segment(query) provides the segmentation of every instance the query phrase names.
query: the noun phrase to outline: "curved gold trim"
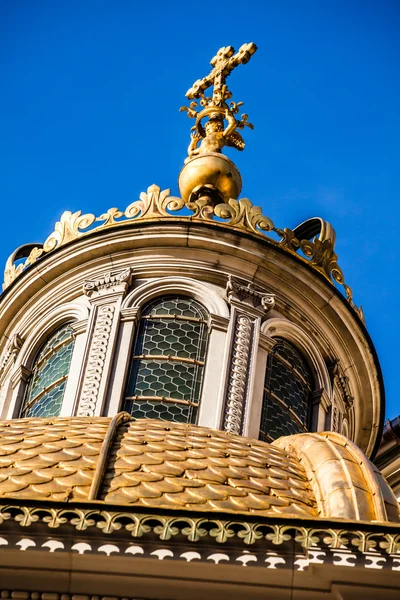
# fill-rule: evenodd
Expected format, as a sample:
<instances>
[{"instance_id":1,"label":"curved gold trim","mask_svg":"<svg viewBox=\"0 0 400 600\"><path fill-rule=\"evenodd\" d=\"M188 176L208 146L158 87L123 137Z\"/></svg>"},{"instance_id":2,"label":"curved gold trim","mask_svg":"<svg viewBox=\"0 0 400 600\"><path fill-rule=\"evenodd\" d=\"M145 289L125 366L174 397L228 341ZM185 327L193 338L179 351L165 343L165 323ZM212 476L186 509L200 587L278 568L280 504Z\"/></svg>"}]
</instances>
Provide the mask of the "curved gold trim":
<instances>
[{"instance_id":1,"label":"curved gold trim","mask_svg":"<svg viewBox=\"0 0 400 600\"><path fill-rule=\"evenodd\" d=\"M271 219L263 214L261 208L252 204L246 197L238 200L232 198L227 202L213 206L210 198L200 197L186 206L182 198L170 196L170 189L164 190L153 184L147 191L140 194L140 199L130 204L123 213L114 207L97 218L92 214L82 215L81 210L74 213L67 211L63 213L53 232L47 239L42 248L35 246L31 251L25 262L16 266L13 259L15 252L10 256L6 264L3 287L3 291L30 265L47 253L83 236L105 229L151 220L178 218L184 220L210 222L217 226L243 231L268 239L269 243L279 247L291 254L323 275L330 283L342 285L348 302L363 320L362 310L356 307L352 299L352 290L345 282L343 273L338 263L338 257L334 251L335 232L330 224L318 218L313 219L319 221L319 236L312 239L298 239L295 233L301 226L294 229L277 229ZM184 208L191 210L193 215L174 215ZM268 236L270 231L278 235L280 241ZM99 220L103 223L93 227Z\"/></svg>"}]
</instances>

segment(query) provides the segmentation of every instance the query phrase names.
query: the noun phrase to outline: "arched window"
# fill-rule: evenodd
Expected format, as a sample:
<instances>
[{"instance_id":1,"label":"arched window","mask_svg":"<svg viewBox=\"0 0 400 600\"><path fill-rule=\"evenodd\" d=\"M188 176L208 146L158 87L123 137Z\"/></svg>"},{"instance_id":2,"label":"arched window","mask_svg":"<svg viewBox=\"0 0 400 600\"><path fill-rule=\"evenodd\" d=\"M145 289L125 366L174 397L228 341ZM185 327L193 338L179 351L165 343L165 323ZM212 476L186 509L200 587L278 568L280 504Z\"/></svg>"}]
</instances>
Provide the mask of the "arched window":
<instances>
[{"instance_id":1,"label":"arched window","mask_svg":"<svg viewBox=\"0 0 400 600\"><path fill-rule=\"evenodd\" d=\"M203 375L207 336L206 313L202 306L192 298L165 296L152 301L143 310L136 340L126 392L124 409L137 418L151 418L180 422L195 423L197 416Z\"/></svg>"},{"instance_id":2,"label":"arched window","mask_svg":"<svg viewBox=\"0 0 400 600\"><path fill-rule=\"evenodd\" d=\"M40 349L33 363L32 371L20 417L41 417L56 416L60 414L63 399L71 361L74 343L74 334L70 325L64 325L51 335Z\"/></svg>"},{"instance_id":3,"label":"arched window","mask_svg":"<svg viewBox=\"0 0 400 600\"><path fill-rule=\"evenodd\" d=\"M290 343L280 338L275 338L277 342L268 357L265 378L260 430L259 438L266 441L270 441L282 436L297 434L308 430L310 418L311 396L313 379L308 365L298 350Z\"/></svg>"}]
</instances>

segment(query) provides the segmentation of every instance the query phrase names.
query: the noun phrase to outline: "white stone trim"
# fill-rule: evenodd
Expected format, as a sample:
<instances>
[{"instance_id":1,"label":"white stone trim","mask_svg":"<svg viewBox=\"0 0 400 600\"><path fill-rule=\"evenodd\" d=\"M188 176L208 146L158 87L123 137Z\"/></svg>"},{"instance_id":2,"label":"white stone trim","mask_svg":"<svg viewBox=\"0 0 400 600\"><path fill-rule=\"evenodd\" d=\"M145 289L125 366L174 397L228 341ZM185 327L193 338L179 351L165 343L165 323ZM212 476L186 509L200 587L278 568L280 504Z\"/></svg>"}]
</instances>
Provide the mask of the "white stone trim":
<instances>
[{"instance_id":1,"label":"white stone trim","mask_svg":"<svg viewBox=\"0 0 400 600\"><path fill-rule=\"evenodd\" d=\"M121 318L119 326L119 330L114 352L113 362L108 389L104 414L112 417L122 410L127 380L130 368L130 359L137 331L138 315L138 309L123 309L121 312ZM125 311L127 310L136 311L130 313L128 318Z\"/></svg>"},{"instance_id":2,"label":"white stone trim","mask_svg":"<svg viewBox=\"0 0 400 600\"><path fill-rule=\"evenodd\" d=\"M259 341L259 346L255 366L255 371L253 393L249 408L249 417L243 435L256 439L260 438L259 437L264 390L264 385L266 366L269 352Z\"/></svg>"},{"instance_id":3,"label":"white stone trim","mask_svg":"<svg viewBox=\"0 0 400 600\"><path fill-rule=\"evenodd\" d=\"M32 330L27 336L16 361L16 367L23 365L28 368L31 368L36 354L41 345L45 342L52 332L66 323L71 322L71 326L76 321L86 321L89 316L89 311L88 307L78 303L66 303L56 308L44 317L38 321Z\"/></svg>"},{"instance_id":4,"label":"white stone trim","mask_svg":"<svg viewBox=\"0 0 400 600\"><path fill-rule=\"evenodd\" d=\"M115 415L122 407L127 378L129 372L131 351L135 342L136 332L141 310L149 301L167 294L193 298L201 304L208 313L208 342L199 407L198 424L213 427L219 427L220 409L217 402L220 390L221 380L221 372L223 368L223 353L228 325L229 313L228 305L219 292L217 286L182 277L163 277L149 280L140 284L126 296L122 305L120 328L114 358L114 363L107 401L106 413L110 416Z\"/></svg>"},{"instance_id":5,"label":"white stone trim","mask_svg":"<svg viewBox=\"0 0 400 600\"><path fill-rule=\"evenodd\" d=\"M79 344L78 339L83 337L84 329L81 322L87 322L89 311L87 306L77 303L66 303L56 308L42 319L36 322L35 326L27 336L15 363L15 367L11 376L13 388L12 396L7 413L9 419L18 417L28 381L28 377L23 375L31 371L36 354L40 347L56 329L67 323L79 323L80 325L76 333L75 342L67 384L60 415L71 415L77 381L77 377L79 373Z\"/></svg>"},{"instance_id":6,"label":"white stone trim","mask_svg":"<svg viewBox=\"0 0 400 600\"><path fill-rule=\"evenodd\" d=\"M222 405L222 386L224 385L225 379L222 374L226 368L224 350L226 343L229 320L215 315L209 315L209 334L206 361L204 368L203 383L201 394L198 418L198 425L204 426L216 429L220 428Z\"/></svg>"},{"instance_id":7,"label":"white stone trim","mask_svg":"<svg viewBox=\"0 0 400 600\"><path fill-rule=\"evenodd\" d=\"M263 334L271 338L279 337L284 339L296 346L308 362L314 377L314 393L320 395L320 400L312 403L311 426L313 431L323 431L326 427L327 408L332 404L333 398L333 390L328 369L322 355L316 346L315 342L297 325L283 317L272 317L264 322L261 329ZM264 377L267 364L266 358L264 368ZM261 408L257 417L261 420ZM252 424L252 430L255 430L256 423ZM257 415L254 412L254 420Z\"/></svg>"},{"instance_id":8,"label":"white stone trim","mask_svg":"<svg viewBox=\"0 0 400 600\"><path fill-rule=\"evenodd\" d=\"M315 380L315 390L325 390L331 400L332 398L332 385L327 367L322 355L316 346L315 342L298 326L284 317L273 317L264 322L261 329L263 333L273 338L277 337L281 337L294 344L305 357L313 373Z\"/></svg>"},{"instance_id":9,"label":"white stone trim","mask_svg":"<svg viewBox=\"0 0 400 600\"><path fill-rule=\"evenodd\" d=\"M128 294L123 303L122 308L141 307L146 304L152 299L162 295L183 295L192 297L204 306L208 313L222 317L229 318L229 309L227 303L218 291L216 286L185 277L163 277L150 280L138 286Z\"/></svg>"}]
</instances>

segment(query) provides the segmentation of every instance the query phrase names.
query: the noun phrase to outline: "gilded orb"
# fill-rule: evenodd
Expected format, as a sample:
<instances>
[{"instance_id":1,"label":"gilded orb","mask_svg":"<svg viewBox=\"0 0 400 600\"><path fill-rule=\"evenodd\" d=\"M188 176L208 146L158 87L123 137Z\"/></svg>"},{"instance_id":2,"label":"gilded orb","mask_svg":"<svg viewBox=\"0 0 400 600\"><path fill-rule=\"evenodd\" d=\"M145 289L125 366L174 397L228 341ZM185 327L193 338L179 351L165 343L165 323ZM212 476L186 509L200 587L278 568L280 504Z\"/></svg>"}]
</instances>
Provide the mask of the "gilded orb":
<instances>
[{"instance_id":1,"label":"gilded orb","mask_svg":"<svg viewBox=\"0 0 400 600\"><path fill-rule=\"evenodd\" d=\"M222 201L226 202L231 198L237 199L241 191L242 185L242 181L241 176L237 168L231 160L221 153L212 152L198 155L189 160L182 169L179 176L178 182L180 193L184 201L188 202L193 191L204 186L212 186L218 193Z\"/></svg>"}]
</instances>

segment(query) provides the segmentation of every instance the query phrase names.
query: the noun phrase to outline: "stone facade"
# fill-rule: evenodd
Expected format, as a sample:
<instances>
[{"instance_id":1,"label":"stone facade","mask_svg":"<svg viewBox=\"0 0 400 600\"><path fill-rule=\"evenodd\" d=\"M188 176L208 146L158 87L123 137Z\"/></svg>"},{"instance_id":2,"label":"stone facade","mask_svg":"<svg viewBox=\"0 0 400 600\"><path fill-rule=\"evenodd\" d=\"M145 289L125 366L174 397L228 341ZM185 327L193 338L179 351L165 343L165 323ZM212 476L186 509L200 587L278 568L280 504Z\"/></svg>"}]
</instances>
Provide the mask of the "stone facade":
<instances>
[{"instance_id":1,"label":"stone facade","mask_svg":"<svg viewBox=\"0 0 400 600\"><path fill-rule=\"evenodd\" d=\"M312 370L314 381L314 403L311 429L343 431L369 455L377 444L381 408L379 366L366 331L339 294L319 276L289 256L282 255L261 240L249 239L243 244L239 233L202 224L154 223L149 228L135 224L129 229L112 229L75 241L73 254L67 247L54 251L11 285L4 293L0 305L2 370L0 374L1 418L16 418L19 414L33 359L38 347L58 325L70 321L76 334L73 358L61 415L115 415L121 408L131 350L141 309L151 298L171 294L193 297L203 305L209 316L209 338L198 424L258 437L266 360L277 336L287 339L304 354ZM339 366L334 374L330 365L336 361Z\"/></svg>"}]
</instances>

